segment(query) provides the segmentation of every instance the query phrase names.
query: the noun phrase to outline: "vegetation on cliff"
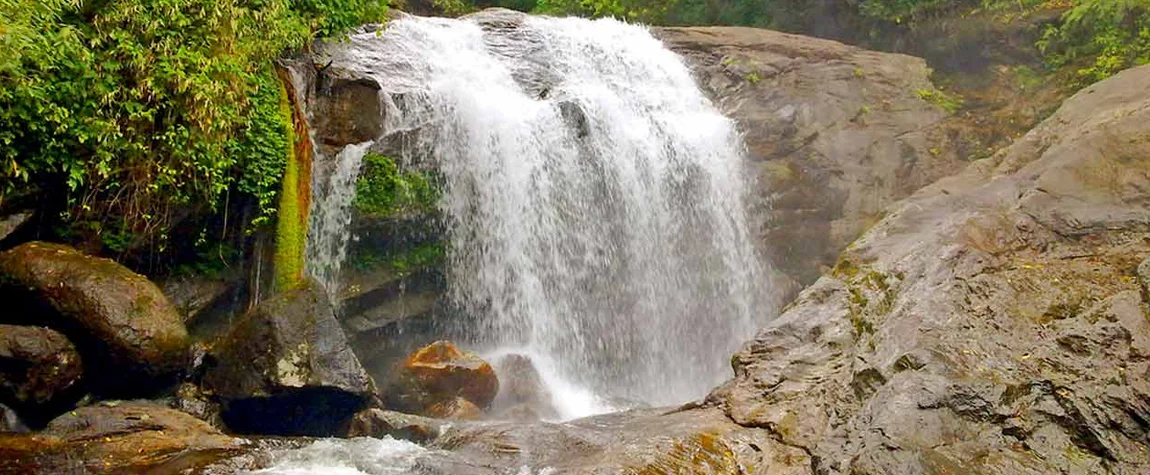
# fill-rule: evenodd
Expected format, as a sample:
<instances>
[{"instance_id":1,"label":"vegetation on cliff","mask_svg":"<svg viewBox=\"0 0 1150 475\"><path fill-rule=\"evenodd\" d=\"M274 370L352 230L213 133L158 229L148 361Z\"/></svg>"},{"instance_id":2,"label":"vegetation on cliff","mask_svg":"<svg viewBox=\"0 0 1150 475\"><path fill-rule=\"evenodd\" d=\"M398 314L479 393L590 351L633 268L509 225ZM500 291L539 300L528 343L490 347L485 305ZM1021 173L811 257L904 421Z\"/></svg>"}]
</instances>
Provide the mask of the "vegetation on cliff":
<instances>
[{"instance_id":1,"label":"vegetation on cliff","mask_svg":"<svg viewBox=\"0 0 1150 475\"><path fill-rule=\"evenodd\" d=\"M385 5L378 0L117 0L102 2L71 0L0 0L0 208L37 208L45 228L65 240L96 242L107 251L119 254L141 248L162 252L175 242L167 235L179 220L224 214L241 202L259 209L243 225L264 223L273 215L288 142L281 90L272 63L286 52L303 48L315 37L338 34L364 21L380 18Z\"/></svg>"},{"instance_id":2,"label":"vegetation on cliff","mask_svg":"<svg viewBox=\"0 0 1150 475\"><path fill-rule=\"evenodd\" d=\"M827 33L838 39L877 40L880 44L883 38L906 33L932 20L985 15L1006 23L1039 12L1063 12L1060 19L1043 27L1038 45L1047 63L1054 69L1072 65L1079 74L1078 84L1100 80L1128 67L1150 62L1150 0L865 0L849 2L827 2L807 0L498 0L493 4L509 8L557 15L610 16L657 25L733 25L762 27L826 37ZM449 13L463 13L492 3L484 0L436 0L435 5L450 5ZM833 24L835 32L814 31Z\"/></svg>"}]
</instances>

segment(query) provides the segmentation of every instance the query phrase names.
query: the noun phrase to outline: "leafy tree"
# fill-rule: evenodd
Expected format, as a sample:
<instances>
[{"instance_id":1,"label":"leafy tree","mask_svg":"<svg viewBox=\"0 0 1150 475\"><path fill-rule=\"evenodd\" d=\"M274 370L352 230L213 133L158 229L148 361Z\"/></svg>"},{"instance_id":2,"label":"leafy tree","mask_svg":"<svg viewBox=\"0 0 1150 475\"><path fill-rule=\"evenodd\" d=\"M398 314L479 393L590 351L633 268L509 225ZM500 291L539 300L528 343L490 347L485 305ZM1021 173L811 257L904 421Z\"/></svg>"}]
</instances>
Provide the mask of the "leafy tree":
<instances>
[{"instance_id":1,"label":"leafy tree","mask_svg":"<svg viewBox=\"0 0 1150 475\"><path fill-rule=\"evenodd\" d=\"M1079 82L1088 83L1106 78L1125 68L1150 63L1150 0L1082 0L1064 14L1061 23L1048 28L1038 45L1053 66L1078 65Z\"/></svg>"},{"instance_id":2,"label":"leafy tree","mask_svg":"<svg viewBox=\"0 0 1150 475\"><path fill-rule=\"evenodd\" d=\"M53 216L64 235L99 235L112 251L124 251L150 241L162 244L177 213L215 213L232 192L255 199L265 218L274 212L274 197L283 168L285 135L278 82L272 64L287 51L301 49L318 35L335 35L366 20L379 19L386 5L375 0L0 0L0 206L6 199L32 197Z\"/></svg>"}]
</instances>

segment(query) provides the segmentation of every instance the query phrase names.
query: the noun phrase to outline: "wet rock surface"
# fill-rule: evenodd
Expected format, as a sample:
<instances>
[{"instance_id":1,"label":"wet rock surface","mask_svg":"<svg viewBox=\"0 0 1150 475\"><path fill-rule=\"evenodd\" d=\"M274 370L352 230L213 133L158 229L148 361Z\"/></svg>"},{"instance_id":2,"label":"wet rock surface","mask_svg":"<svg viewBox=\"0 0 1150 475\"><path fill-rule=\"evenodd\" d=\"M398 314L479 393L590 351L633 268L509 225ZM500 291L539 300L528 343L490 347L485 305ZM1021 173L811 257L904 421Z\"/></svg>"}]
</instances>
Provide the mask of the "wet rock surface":
<instances>
[{"instance_id":1,"label":"wet rock surface","mask_svg":"<svg viewBox=\"0 0 1150 475\"><path fill-rule=\"evenodd\" d=\"M1150 412L1150 321L1138 270L1150 253L1150 143L1150 67L1140 67L1083 90L1028 135L990 159L976 162L962 173L929 186L903 202L843 254L833 272L803 292L789 308L734 357L735 378L708 399L742 426L766 428L774 439L811 455L811 474L929 474L1148 473L1150 466L1146 415Z\"/></svg>"},{"instance_id":2,"label":"wet rock surface","mask_svg":"<svg viewBox=\"0 0 1150 475\"><path fill-rule=\"evenodd\" d=\"M0 325L0 402L22 411L25 420L36 425L43 424L60 413L79 396L78 391L79 381L83 371L80 355L72 344L64 335L43 327Z\"/></svg>"},{"instance_id":3,"label":"wet rock surface","mask_svg":"<svg viewBox=\"0 0 1150 475\"><path fill-rule=\"evenodd\" d=\"M65 334L78 347L88 373L99 376L88 379L89 385L99 393L139 395L171 382L185 367L189 342L188 335L182 320L172 305L158 288L145 278L110 260L87 256L67 246L32 241L0 254L0 298L8 306L3 321L7 323L45 324Z\"/></svg>"},{"instance_id":4,"label":"wet rock surface","mask_svg":"<svg viewBox=\"0 0 1150 475\"><path fill-rule=\"evenodd\" d=\"M883 216L884 208L935 180L956 173L966 165L944 123L948 111L928 99L939 97L929 79L930 70L922 59L904 55L875 52L827 40L758 29L733 27L652 28L667 46L684 57L698 81L724 115L737 121L747 147L750 171L757 179L752 203L759 218L758 239L773 266L787 277L774 285L787 286L790 294L813 282L831 266L842 249Z\"/></svg>"},{"instance_id":5,"label":"wet rock surface","mask_svg":"<svg viewBox=\"0 0 1150 475\"><path fill-rule=\"evenodd\" d=\"M150 403L130 402L108 402L75 410L54 420L41 432L30 434L0 434L0 473L56 474L73 473L157 474L180 473L217 462L223 458L238 454L243 447L242 441L225 435L187 414Z\"/></svg>"},{"instance_id":6,"label":"wet rock surface","mask_svg":"<svg viewBox=\"0 0 1150 475\"><path fill-rule=\"evenodd\" d=\"M493 367L500 383L499 391L492 405L492 417L496 419L529 420L554 420L560 417L553 404L551 393L531 359L525 355L512 353L502 356L495 360Z\"/></svg>"},{"instance_id":7,"label":"wet rock surface","mask_svg":"<svg viewBox=\"0 0 1150 475\"><path fill-rule=\"evenodd\" d=\"M463 351L448 341L437 341L413 353L394 369L391 382L384 390L384 396L389 406L407 412L444 417L451 415L472 417L475 409L481 410L489 407L499 390L499 381L491 365L474 354ZM457 399L470 403L473 407L461 404Z\"/></svg>"},{"instance_id":8,"label":"wet rock surface","mask_svg":"<svg viewBox=\"0 0 1150 475\"><path fill-rule=\"evenodd\" d=\"M374 390L374 385L353 354L325 295L312 284L271 297L239 320L210 353L215 361L206 369L205 383L223 403L223 419L230 429L240 432L288 435L329 435L336 432L353 414L362 408Z\"/></svg>"}]
</instances>

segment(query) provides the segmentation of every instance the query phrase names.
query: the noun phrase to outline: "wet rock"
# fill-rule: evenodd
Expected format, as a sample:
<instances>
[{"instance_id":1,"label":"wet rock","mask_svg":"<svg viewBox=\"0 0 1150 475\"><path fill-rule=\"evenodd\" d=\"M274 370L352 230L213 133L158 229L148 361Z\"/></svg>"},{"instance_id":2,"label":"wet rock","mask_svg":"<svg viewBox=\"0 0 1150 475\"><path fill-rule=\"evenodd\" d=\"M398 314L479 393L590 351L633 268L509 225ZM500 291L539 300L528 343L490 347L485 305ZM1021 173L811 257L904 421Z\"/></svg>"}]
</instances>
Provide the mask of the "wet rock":
<instances>
[{"instance_id":1,"label":"wet rock","mask_svg":"<svg viewBox=\"0 0 1150 475\"><path fill-rule=\"evenodd\" d=\"M63 335L47 328L26 326L0 325L0 401L20 410L26 420L36 425L42 425L61 412L78 397L78 383L83 371L80 356L70 341Z\"/></svg>"},{"instance_id":2,"label":"wet rock","mask_svg":"<svg viewBox=\"0 0 1150 475\"><path fill-rule=\"evenodd\" d=\"M195 384L185 382L180 385L171 401L171 407L206 422L214 428L221 429L226 427L221 416L221 406L212 397Z\"/></svg>"},{"instance_id":3,"label":"wet rock","mask_svg":"<svg viewBox=\"0 0 1150 475\"><path fill-rule=\"evenodd\" d=\"M95 376L87 380L95 391L110 394L142 395L173 381L185 366L189 341L182 319L159 289L145 278L110 260L87 256L67 246L32 241L0 254L0 295L15 308L7 322L45 324L64 333L78 347L88 373Z\"/></svg>"},{"instance_id":4,"label":"wet rock","mask_svg":"<svg viewBox=\"0 0 1150 475\"><path fill-rule=\"evenodd\" d=\"M353 414L361 409L375 388L350 348L325 294L313 282L301 288L285 292L266 300L238 321L224 338L216 344L212 354L214 365L206 369L205 383L224 404L223 419L230 429L240 432L287 435L329 435L335 433Z\"/></svg>"},{"instance_id":5,"label":"wet rock","mask_svg":"<svg viewBox=\"0 0 1150 475\"><path fill-rule=\"evenodd\" d=\"M925 474L1150 473L1150 427L1144 422L1150 408L1150 325L1137 270L1150 254L1150 120L1150 66L1128 70L1075 95L1041 125L993 157L975 162L964 172L931 185L890 209L890 214L844 252L831 274L821 278L732 358L736 377L708 399L743 426L767 428L776 440L809 453L816 474Z\"/></svg>"},{"instance_id":6,"label":"wet rock","mask_svg":"<svg viewBox=\"0 0 1150 475\"><path fill-rule=\"evenodd\" d=\"M459 350L454 344L446 341L438 341L418 350L407 358L394 370L392 379L384 394L389 405L406 412L425 414L436 404L453 400L458 397L469 401L479 408L488 408L499 390L499 382L490 364L473 354Z\"/></svg>"},{"instance_id":7,"label":"wet rock","mask_svg":"<svg viewBox=\"0 0 1150 475\"><path fill-rule=\"evenodd\" d=\"M462 420L478 420L484 416L483 410L465 398L459 396L450 399L437 402L428 407L425 412L427 416L441 419Z\"/></svg>"},{"instance_id":8,"label":"wet rock","mask_svg":"<svg viewBox=\"0 0 1150 475\"><path fill-rule=\"evenodd\" d=\"M521 354L507 354L497 359L494 365L495 372L500 383L499 392L492 405L494 418L499 419L526 420L555 419L560 416L554 407L551 394L530 358Z\"/></svg>"},{"instance_id":9,"label":"wet rock","mask_svg":"<svg viewBox=\"0 0 1150 475\"><path fill-rule=\"evenodd\" d=\"M782 445L773 440L766 430L743 428L733 423L718 410L708 409L665 414L658 411L636 411L592 417L561 424L549 423L459 423L445 429L443 434L427 445L431 448L451 451L453 456L467 461L471 467L485 467L473 473L502 473L519 471L525 468L532 473L548 468L558 473L585 474L611 473L754 474L812 475L810 458L799 449ZM433 459L425 463L432 468L438 466Z\"/></svg>"},{"instance_id":10,"label":"wet rock","mask_svg":"<svg viewBox=\"0 0 1150 475\"><path fill-rule=\"evenodd\" d=\"M871 51L832 41L753 28L725 27L652 28L654 34L689 63L700 85L724 114L737 122L747 147L750 170L756 177L752 203L758 222L759 242L769 244L763 248L774 267L784 273L793 291L814 282L848 244L881 218L886 207L938 179L959 172L967 163L946 120L948 111L922 98L935 91L926 62L916 57Z\"/></svg>"},{"instance_id":11,"label":"wet rock","mask_svg":"<svg viewBox=\"0 0 1150 475\"><path fill-rule=\"evenodd\" d=\"M33 215L31 211L25 211L5 216L0 218L0 242L12 234L27 222Z\"/></svg>"},{"instance_id":12,"label":"wet rock","mask_svg":"<svg viewBox=\"0 0 1150 475\"><path fill-rule=\"evenodd\" d=\"M444 421L375 408L371 408L358 413L352 418L344 435L348 437L369 437L382 438L386 436L416 442L424 442L437 438L448 423Z\"/></svg>"},{"instance_id":13,"label":"wet rock","mask_svg":"<svg viewBox=\"0 0 1150 475\"><path fill-rule=\"evenodd\" d=\"M178 473L204 466L234 454L242 448L241 441L225 435L187 414L151 403L109 402L77 409L52 421L43 432L29 434L0 436L0 473L56 474L65 473L114 473L118 474L151 473Z\"/></svg>"},{"instance_id":14,"label":"wet rock","mask_svg":"<svg viewBox=\"0 0 1150 475\"><path fill-rule=\"evenodd\" d=\"M0 434L5 433L19 433L26 432L30 429L23 422L14 410L0 403Z\"/></svg>"}]
</instances>

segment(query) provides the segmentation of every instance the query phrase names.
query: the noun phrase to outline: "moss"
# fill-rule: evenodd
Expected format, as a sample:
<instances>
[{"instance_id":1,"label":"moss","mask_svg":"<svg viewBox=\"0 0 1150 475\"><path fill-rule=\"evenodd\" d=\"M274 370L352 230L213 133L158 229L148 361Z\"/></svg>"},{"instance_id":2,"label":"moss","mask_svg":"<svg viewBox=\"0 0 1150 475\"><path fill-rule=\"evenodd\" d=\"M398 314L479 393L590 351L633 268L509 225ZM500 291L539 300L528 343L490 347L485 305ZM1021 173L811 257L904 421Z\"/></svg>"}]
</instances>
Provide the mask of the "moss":
<instances>
[{"instance_id":1,"label":"moss","mask_svg":"<svg viewBox=\"0 0 1150 475\"><path fill-rule=\"evenodd\" d=\"M928 88L916 90L916 93L920 99L944 109L949 113L953 114L959 111L964 106L965 102L963 98L959 96L945 93L944 91Z\"/></svg>"},{"instance_id":2,"label":"moss","mask_svg":"<svg viewBox=\"0 0 1150 475\"><path fill-rule=\"evenodd\" d=\"M284 152L286 161L277 215L276 234L276 245L274 259L274 288L281 291L297 287L302 283L307 224L307 218L310 189L310 163L301 164L301 156L297 153L296 135L292 107L286 87L281 80L280 89L280 111L281 125L289 137Z\"/></svg>"}]
</instances>

